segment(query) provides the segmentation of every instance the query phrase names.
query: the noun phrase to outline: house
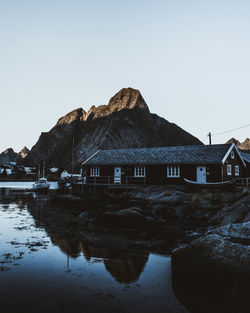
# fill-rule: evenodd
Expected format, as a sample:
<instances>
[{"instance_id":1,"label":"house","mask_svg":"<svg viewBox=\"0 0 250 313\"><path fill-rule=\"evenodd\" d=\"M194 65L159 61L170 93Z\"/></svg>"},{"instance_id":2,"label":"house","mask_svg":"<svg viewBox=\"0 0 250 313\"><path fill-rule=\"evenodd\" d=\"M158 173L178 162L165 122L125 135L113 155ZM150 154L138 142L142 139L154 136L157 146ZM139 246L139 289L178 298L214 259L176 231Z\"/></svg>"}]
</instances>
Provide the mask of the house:
<instances>
[{"instance_id":1,"label":"house","mask_svg":"<svg viewBox=\"0 0 250 313\"><path fill-rule=\"evenodd\" d=\"M242 157L246 164L246 167L244 171L244 177L246 177L250 178L250 151L246 152L243 151L245 150L241 150L240 153Z\"/></svg>"},{"instance_id":2,"label":"house","mask_svg":"<svg viewBox=\"0 0 250 313\"><path fill-rule=\"evenodd\" d=\"M95 153L83 163L83 169L84 181L88 184L178 184L183 183L184 178L202 183L211 182L216 182L232 180L243 176L246 166L246 164L235 144L202 145L146 148L106 150L99 150Z\"/></svg>"}]
</instances>

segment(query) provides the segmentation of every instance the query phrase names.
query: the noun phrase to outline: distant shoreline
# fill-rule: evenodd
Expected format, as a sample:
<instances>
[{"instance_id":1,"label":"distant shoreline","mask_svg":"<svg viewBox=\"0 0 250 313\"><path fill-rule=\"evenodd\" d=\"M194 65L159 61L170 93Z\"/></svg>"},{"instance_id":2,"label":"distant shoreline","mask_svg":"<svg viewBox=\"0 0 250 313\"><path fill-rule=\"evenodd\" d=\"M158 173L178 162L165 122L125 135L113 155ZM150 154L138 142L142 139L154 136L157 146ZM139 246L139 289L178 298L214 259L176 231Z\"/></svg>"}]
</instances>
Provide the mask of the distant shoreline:
<instances>
[{"instance_id":1,"label":"distant shoreline","mask_svg":"<svg viewBox=\"0 0 250 313\"><path fill-rule=\"evenodd\" d=\"M1 177L0 180L0 182L32 182L36 181L37 177L36 176L31 178L24 177L26 178L19 178L19 179L11 177L3 177L5 178ZM48 179L51 181L57 181L57 179Z\"/></svg>"}]
</instances>

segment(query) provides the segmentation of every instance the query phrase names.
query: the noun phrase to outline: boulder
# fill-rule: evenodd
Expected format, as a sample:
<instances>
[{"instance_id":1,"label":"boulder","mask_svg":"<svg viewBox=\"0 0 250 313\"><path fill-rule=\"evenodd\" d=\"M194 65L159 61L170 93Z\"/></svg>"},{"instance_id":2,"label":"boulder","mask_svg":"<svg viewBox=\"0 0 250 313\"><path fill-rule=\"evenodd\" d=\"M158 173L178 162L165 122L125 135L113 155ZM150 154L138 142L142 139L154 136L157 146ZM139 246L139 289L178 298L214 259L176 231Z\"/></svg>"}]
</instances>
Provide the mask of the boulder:
<instances>
[{"instance_id":1,"label":"boulder","mask_svg":"<svg viewBox=\"0 0 250 313\"><path fill-rule=\"evenodd\" d=\"M189 243L174 250L172 257L172 270L173 288L178 298L191 312L214 313L233 313L237 312L246 313L249 311L248 295L250 288L250 274L249 223L242 223L215 228L202 237L194 240Z\"/></svg>"},{"instance_id":2,"label":"boulder","mask_svg":"<svg viewBox=\"0 0 250 313\"><path fill-rule=\"evenodd\" d=\"M200 272L210 271L217 272L231 272L250 276L250 251L249 246L243 243L233 242L229 238L214 234L208 234L203 237L196 239L190 243L179 248L173 254L173 262L174 266L185 268L189 271Z\"/></svg>"},{"instance_id":3,"label":"boulder","mask_svg":"<svg viewBox=\"0 0 250 313\"><path fill-rule=\"evenodd\" d=\"M114 228L119 227L136 228L145 224L146 220L146 218L142 210L136 207L131 207L131 208L119 210L120 211L114 211L104 212L101 216L97 217L96 222L98 224Z\"/></svg>"}]
</instances>

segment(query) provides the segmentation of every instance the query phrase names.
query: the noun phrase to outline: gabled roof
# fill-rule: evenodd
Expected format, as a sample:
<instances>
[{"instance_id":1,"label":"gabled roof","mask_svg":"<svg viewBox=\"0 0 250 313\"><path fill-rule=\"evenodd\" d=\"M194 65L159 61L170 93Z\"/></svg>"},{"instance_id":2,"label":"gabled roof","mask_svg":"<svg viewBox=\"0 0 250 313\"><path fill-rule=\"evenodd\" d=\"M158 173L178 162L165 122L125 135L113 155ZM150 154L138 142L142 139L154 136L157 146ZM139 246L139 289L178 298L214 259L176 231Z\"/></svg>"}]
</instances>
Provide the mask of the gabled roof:
<instances>
[{"instance_id":1,"label":"gabled roof","mask_svg":"<svg viewBox=\"0 0 250 313\"><path fill-rule=\"evenodd\" d=\"M137 165L158 164L222 164L222 161L232 145L228 144L220 144L216 145L201 145L183 146L165 147L145 148L127 149L105 150L99 150L91 157L86 160L83 164L86 165Z\"/></svg>"},{"instance_id":2,"label":"gabled roof","mask_svg":"<svg viewBox=\"0 0 250 313\"><path fill-rule=\"evenodd\" d=\"M245 162L250 163L250 153L248 153L240 151L240 153L244 161L247 161Z\"/></svg>"},{"instance_id":3,"label":"gabled roof","mask_svg":"<svg viewBox=\"0 0 250 313\"><path fill-rule=\"evenodd\" d=\"M240 153L240 152L237 147L234 143L232 143L229 149L224 157L222 161L222 163L223 165L226 161L229 155L234 148L244 166L246 167L246 165L244 159L243 159L241 154Z\"/></svg>"}]
</instances>

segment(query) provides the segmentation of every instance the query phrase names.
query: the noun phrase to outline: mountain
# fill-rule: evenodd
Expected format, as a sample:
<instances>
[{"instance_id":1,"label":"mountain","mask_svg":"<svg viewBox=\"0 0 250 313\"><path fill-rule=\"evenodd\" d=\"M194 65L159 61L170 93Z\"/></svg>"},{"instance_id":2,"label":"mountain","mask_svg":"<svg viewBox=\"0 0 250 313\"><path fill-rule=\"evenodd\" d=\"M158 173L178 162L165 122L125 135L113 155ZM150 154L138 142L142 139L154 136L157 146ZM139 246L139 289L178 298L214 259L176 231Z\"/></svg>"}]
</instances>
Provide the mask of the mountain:
<instances>
[{"instance_id":1,"label":"mountain","mask_svg":"<svg viewBox=\"0 0 250 313\"><path fill-rule=\"evenodd\" d=\"M32 148L25 160L26 164L37 164L40 160L45 160L49 166L64 167L70 167L72 159L72 148L74 145L74 163L79 164L99 149L133 148L144 147L184 145L200 145L202 144L198 139L179 127L175 124L171 123L155 114L150 113L149 109L141 94L138 90L130 88L124 88L112 97L107 105L102 105L97 107L93 106L87 112L80 108L73 111L58 120L57 124L48 132L41 134L38 141Z\"/></svg>"},{"instance_id":2,"label":"mountain","mask_svg":"<svg viewBox=\"0 0 250 313\"><path fill-rule=\"evenodd\" d=\"M17 152L16 154L12 148L9 148L7 149L0 154L0 165L2 165L9 162L16 162L17 156Z\"/></svg>"},{"instance_id":3,"label":"mountain","mask_svg":"<svg viewBox=\"0 0 250 313\"><path fill-rule=\"evenodd\" d=\"M15 151L11 148L9 148L4 151L0 154L0 165L7 164L5 163L11 162L15 162L20 164L23 163L24 158L29 154L30 150L26 147L24 147L19 153L13 152Z\"/></svg>"},{"instance_id":4,"label":"mountain","mask_svg":"<svg viewBox=\"0 0 250 313\"><path fill-rule=\"evenodd\" d=\"M226 142L229 143L234 143L239 149L244 150L250 150L250 139L248 138L244 139L246 140L241 143L237 140L235 138L231 138L231 139Z\"/></svg>"},{"instance_id":5,"label":"mountain","mask_svg":"<svg viewBox=\"0 0 250 313\"><path fill-rule=\"evenodd\" d=\"M19 158L23 159L23 158L27 157L27 156L30 152L30 150L25 146L18 154Z\"/></svg>"}]
</instances>

